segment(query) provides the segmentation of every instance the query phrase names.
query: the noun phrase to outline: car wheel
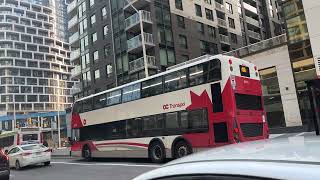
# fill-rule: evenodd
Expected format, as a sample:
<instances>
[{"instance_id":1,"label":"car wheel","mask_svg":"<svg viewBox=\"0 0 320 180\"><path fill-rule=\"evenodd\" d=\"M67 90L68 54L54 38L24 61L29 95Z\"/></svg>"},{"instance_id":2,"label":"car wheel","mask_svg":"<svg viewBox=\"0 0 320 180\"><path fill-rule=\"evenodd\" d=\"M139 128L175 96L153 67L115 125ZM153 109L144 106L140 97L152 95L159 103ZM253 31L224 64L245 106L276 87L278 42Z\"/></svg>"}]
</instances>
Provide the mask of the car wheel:
<instances>
[{"instance_id":1,"label":"car wheel","mask_svg":"<svg viewBox=\"0 0 320 180\"><path fill-rule=\"evenodd\" d=\"M166 157L165 151L165 147L161 143L157 141L158 142L154 142L150 145L149 152L149 156L152 161L152 162L157 163L161 163L165 161Z\"/></svg>"},{"instance_id":2,"label":"car wheel","mask_svg":"<svg viewBox=\"0 0 320 180\"><path fill-rule=\"evenodd\" d=\"M50 161L44 163L45 166L49 166L50 165Z\"/></svg>"},{"instance_id":3,"label":"car wheel","mask_svg":"<svg viewBox=\"0 0 320 180\"><path fill-rule=\"evenodd\" d=\"M85 145L83 148L82 153L82 155L85 160L90 161L92 158L91 151L89 147L90 146Z\"/></svg>"},{"instance_id":4,"label":"car wheel","mask_svg":"<svg viewBox=\"0 0 320 180\"><path fill-rule=\"evenodd\" d=\"M17 160L15 164L15 169L17 170L21 170L21 166L19 161Z\"/></svg>"},{"instance_id":5,"label":"car wheel","mask_svg":"<svg viewBox=\"0 0 320 180\"><path fill-rule=\"evenodd\" d=\"M188 143L185 141L180 141L178 142L177 142L174 148L174 158L177 158L175 159L180 158L186 156L192 153L192 148L189 143Z\"/></svg>"}]
</instances>

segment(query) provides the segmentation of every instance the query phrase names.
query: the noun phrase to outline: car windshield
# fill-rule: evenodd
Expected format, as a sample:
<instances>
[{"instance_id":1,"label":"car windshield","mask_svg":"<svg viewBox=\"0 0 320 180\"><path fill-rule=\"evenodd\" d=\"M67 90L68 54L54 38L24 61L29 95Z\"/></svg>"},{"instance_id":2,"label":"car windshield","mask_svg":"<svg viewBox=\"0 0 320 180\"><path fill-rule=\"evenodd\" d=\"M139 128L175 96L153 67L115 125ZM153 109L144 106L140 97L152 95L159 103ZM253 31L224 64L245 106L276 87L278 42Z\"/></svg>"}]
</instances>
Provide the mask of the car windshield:
<instances>
[{"instance_id":1,"label":"car windshield","mask_svg":"<svg viewBox=\"0 0 320 180\"><path fill-rule=\"evenodd\" d=\"M38 145L34 145L22 146L21 149L26 150L33 150L43 148L45 148L45 146L37 144Z\"/></svg>"}]
</instances>

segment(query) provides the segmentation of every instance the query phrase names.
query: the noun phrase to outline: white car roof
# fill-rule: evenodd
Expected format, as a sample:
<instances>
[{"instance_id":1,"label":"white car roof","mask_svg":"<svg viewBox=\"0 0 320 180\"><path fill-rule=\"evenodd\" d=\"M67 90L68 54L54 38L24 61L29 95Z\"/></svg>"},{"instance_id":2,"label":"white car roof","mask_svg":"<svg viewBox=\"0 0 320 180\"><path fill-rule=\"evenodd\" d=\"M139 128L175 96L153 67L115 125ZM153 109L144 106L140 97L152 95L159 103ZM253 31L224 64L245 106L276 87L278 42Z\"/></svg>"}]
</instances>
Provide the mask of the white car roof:
<instances>
[{"instance_id":1,"label":"white car roof","mask_svg":"<svg viewBox=\"0 0 320 180\"><path fill-rule=\"evenodd\" d=\"M256 141L225 146L194 154L188 156L168 163L160 168L137 177L135 180L144 180L158 178L166 176L171 176L187 174L209 174L232 175L239 175L260 177L282 179L317 179L320 175L320 137L293 137L289 138L284 138Z\"/></svg>"}]
</instances>

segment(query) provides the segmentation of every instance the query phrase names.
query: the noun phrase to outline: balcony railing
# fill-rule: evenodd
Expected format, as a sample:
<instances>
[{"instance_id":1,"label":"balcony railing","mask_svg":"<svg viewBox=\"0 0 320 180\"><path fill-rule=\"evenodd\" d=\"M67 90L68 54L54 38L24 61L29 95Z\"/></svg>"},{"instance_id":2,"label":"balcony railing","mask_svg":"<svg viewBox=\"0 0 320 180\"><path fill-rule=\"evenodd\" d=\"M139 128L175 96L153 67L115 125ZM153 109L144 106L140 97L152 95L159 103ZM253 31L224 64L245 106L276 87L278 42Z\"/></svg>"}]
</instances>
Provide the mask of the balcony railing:
<instances>
[{"instance_id":1,"label":"balcony railing","mask_svg":"<svg viewBox=\"0 0 320 180\"><path fill-rule=\"evenodd\" d=\"M258 13L257 10L257 8L247 3L243 2L244 8L256 14Z\"/></svg>"},{"instance_id":2,"label":"balcony railing","mask_svg":"<svg viewBox=\"0 0 320 180\"><path fill-rule=\"evenodd\" d=\"M128 51L129 51L133 49L138 48L140 46L142 46L142 37L140 33L139 35L134 37L127 41ZM145 44L154 45L153 39L153 35L149 33L144 33L144 42Z\"/></svg>"},{"instance_id":3,"label":"balcony railing","mask_svg":"<svg viewBox=\"0 0 320 180\"><path fill-rule=\"evenodd\" d=\"M139 24L140 20L139 13L140 14L142 21L150 23L152 23L151 17L151 13L147 11L141 10L140 10L138 15L138 13L135 14L129 17L125 20L125 25L126 29L127 29L137 24Z\"/></svg>"},{"instance_id":4,"label":"balcony railing","mask_svg":"<svg viewBox=\"0 0 320 180\"><path fill-rule=\"evenodd\" d=\"M249 36L254 38L257 39L261 40L261 34L255 32L250 30L248 30L248 34Z\"/></svg>"},{"instance_id":5,"label":"balcony railing","mask_svg":"<svg viewBox=\"0 0 320 180\"><path fill-rule=\"evenodd\" d=\"M229 36L224 35L220 34L220 38L221 42L228 44L230 44Z\"/></svg>"},{"instance_id":6,"label":"balcony railing","mask_svg":"<svg viewBox=\"0 0 320 180\"><path fill-rule=\"evenodd\" d=\"M68 29L69 29L76 25L78 21L78 20L77 16L74 16L73 18L68 21Z\"/></svg>"},{"instance_id":7,"label":"balcony railing","mask_svg":"<svg viewBox=\"0 0 320 180\"><path fill-rule=\"evenodd\" d=\"M215 2L216 9L220 10L221 11L225 11L224 5L217 2Z\"/></svg>"},{"instance_id":8,"label":"balcony railing","mask_svg":"<svg viewBox=\"0 0 320 180\"><path fill-rule=\"evenodd\" d=\"M69 44L73 44L75 42L79 40L79 32L74 33L72 36L69 37Z\"/></svg>"},{"instance_id":9,"label":"balcony railing","mask_svg":"<svg viewBox=\"0 0 320 180\"><path fill-rule=\"evenodd\" d=\"M74 77L79 76L77 75L81 74L81 69L80 65L77 65L74 67L75 68L71 70L71 76Z\"/></svg>"},{"instance_id":10,"label":"balcony railing","mask_svg":"<svg viewBox=\"0 0 320 180\"><path fill-rule=\"evenodd\" d=\"M254 44L253 44L225 53L225 55L233 56L241 58L257 52L260 52L264 50L271 49L274 47L286 44L287 42L287 38L286 34L282 34L282 35L277 36L269 39L258 42Z\"/></svg>"},{"instance_id":11,"label":"balcony railing","mask_svg":"<svg viewBox=\"0 0 320 180\"><path fill-rule=\"evenodd\" d=\"M125 0L125 2L124 0L125 4L124 8L125 10L129 8L134 11L135 10L131 7L133 6L137 9L139 9L146 5L146 3L150 3L150 0ZM129 1L129 5L128 3Z\"/></svg>"},{"instance_id":12,"label":"balcony railing","mask_svg":"<svg viewBox=\"0 0 320 180\"><path fill-rule=\"evenodd\" d=\"M131 73L144 69L144 58L142 57L133 61L129 62L129 69L130 73ZM154 56L147 56L147 60L148 68L150 67L153 68L157 68L155 58Z\"/></svg>"},{"instance_id":13,"label":"balcony railing","mask_svg":"<svg viewBox=\"0 0 320 180\"><path fill-rule=\"evenodd\" d=\"M248 23L253 25L257 27L260 27L259 21L247 16L246 17L246 22L248 22Z\"/></svg>"},{"instance_id":14,"label":"balcony railing","mask_svg":"<svg viewBox=\"0 0 320 180\"><path fill-rule=\"evenodd\" d=\"M80 57L80 49L76 49L76 50L71 51L70 56L70 60L72 61Z\"/></svg>"},{"instance_id":15,"label":"balcony railing","mask_svg":"<svg viewBox=\"0 0 320 180\"><path fill-rule=\"evenodd\" d=\"M69 13L76 8L77 4L77 0L73 0L67 7L67 13Z\"/></svg>"},{"instance_id":16,"label":"balcony railing","mask_svg":"<svg viewBox=\"0 0 320 180\"><path fill-rule=\"evenodd\" d=\"M226 20L218 18L217 17L218 23L218 25L222 26L227 27L227 23Z\"/></svg>"}]
</instances>

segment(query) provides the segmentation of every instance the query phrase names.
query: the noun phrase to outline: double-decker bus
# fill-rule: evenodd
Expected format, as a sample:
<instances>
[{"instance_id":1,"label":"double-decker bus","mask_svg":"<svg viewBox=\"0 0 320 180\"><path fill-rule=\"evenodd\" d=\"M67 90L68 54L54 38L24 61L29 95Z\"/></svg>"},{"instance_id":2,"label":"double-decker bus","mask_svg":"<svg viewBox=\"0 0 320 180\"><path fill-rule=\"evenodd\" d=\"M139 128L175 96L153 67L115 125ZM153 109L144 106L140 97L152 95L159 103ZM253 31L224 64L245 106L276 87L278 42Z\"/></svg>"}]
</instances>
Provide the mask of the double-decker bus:
<instances>
[{"instance_id":1,"label":"double-decker bus","mask_svg":"<svg viewBox=\"0 0 320 180\"><path fill-rule=\"evenodd\" d=\"M10 149L15 146L18 145L29 143L42 143L43 139L42 134L39 128L22 127L17 130L13 131L7 131L1 132L0 137L0 148L2 148L6 150Z\"/></svg>"},{"instance_id":2,"label":"double-decker bus","mask_svg":"<svg viewBox=\"0 0 320 180\"><path fill-rule=\"evenodd\" d=\"M262 92L257 67L253 64L237 58L223 55L205 55L182 64L177 65L164 72L77 100L73 105L72 114L72 132L73 138L71 152L73 156L81 156L87 159L99 157L142 157L151 158L153 162L162 162L166 158L178 158L199 150L234 143L268 138L268 128L262 101Z\"/></svg>"}]
</instances>

